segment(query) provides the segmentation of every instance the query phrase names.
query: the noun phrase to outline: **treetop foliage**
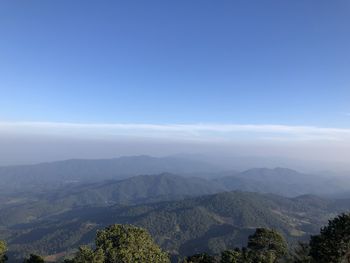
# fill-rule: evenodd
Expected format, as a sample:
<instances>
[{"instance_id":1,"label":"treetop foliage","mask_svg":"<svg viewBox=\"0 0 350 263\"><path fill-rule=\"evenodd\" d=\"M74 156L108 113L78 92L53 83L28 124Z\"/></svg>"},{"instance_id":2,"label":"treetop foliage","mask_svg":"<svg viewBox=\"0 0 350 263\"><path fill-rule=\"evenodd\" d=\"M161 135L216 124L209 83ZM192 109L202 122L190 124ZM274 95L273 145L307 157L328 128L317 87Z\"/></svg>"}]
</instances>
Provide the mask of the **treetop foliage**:
<instances>
[{"instance_id":1,"label":"treetop foliage","mask_svg":"<svg viewBox=\"0 0 350 263\"><path fill-rule=\"evenodd\" d=\"M313 259L317 262L322 263L337 263L350 262L350 214L342 214L337 217L329 221L328 225L322 228L319 235L312 236L310 242L310 254Z\"/></svg>"},{"instance_id":2,"label":"treetop foliage","mask_svg":"<svg viewBox=\"0 0 350 263\"><path fill-rule=\"evenodd\" d=\"M80 247L79 251L75 257L71 262L78 263L86 262L99 263L142 263L146 262L159 263L170 263L169 256L159 248L159 246L155 244L150 235L147 231L141 228L130 225L124 225L116 224L108 227L103 230L97 232L95 243L96 248L94 250L86 246Z\"/></svg>"},{"instance_id":3,"label":"treetop foliage","mask_svg":"<svg viewBox=\"0 0 350 263\"><path fill-rule=\"evenodd\" d=\"M2 263L6 261L7 261L7 257L6 255L7 249L7 245L5 241L1 240L0 241L0 263Z\"/></svg>"}]
</instances>

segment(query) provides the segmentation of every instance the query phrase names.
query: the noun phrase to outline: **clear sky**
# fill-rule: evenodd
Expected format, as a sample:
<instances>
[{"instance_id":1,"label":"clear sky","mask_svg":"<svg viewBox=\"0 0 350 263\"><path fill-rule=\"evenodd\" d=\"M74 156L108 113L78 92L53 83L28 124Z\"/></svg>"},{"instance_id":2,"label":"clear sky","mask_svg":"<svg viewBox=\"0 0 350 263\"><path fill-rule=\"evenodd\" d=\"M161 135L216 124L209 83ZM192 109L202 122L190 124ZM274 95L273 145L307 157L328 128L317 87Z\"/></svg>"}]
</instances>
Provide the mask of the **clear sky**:
<instances>
[{"instance_id":1,"label":"clear sky","mask_svg":"<svg viewBox=\"0 0 350 263\"><path fill-rule=\"evenodd\" d=\"M350 146L350 2L346 0L314 0L306 1L284 0L262 0L208 1L203 0L149 1L97 1L83 0L31 1L3 0L0 4L0 140L16 132L34 134L48 130L48 134L69 133L81 134L90 129L90 135L144 136L151 133L155 137L189 137L233 140L260 138L315 140L333 140Z\"/></svg>"},{"instance_id":2,"label":"clear sky","mask_svg":"<svg viewBox=\"0 0 350 263\"><path fill-rule=\"evenodd\" d=\"M37 1L10 1L0 2L0 119L8 121L34 121L120 123L213 123L310 125L332 127L350 127L350 2L346 0L326 1L321 0L301 1L258 0L254 1Z\"/></svg>"}]
</instances>

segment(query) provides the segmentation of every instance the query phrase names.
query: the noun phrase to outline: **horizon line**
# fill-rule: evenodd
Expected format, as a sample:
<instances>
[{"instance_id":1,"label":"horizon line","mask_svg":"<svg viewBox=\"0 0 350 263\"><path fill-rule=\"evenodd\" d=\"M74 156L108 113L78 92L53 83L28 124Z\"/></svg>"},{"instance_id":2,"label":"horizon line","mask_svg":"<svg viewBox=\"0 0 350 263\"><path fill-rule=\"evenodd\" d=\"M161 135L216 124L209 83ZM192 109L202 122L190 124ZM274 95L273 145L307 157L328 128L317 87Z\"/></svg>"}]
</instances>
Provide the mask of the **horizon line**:
<instances>
[{"instance_id":1,"label":"horizon line","mask_svg":"<svg viewBox=\"0 0 350 263\"><path fill-rule=\"evenodd\" d=\"M189 139L218 140L222 139L229 140L240 139L289 140L305 140L350 141L350 129L344 128L326 127L302 125L268 124L246 124L224 123L206 123L202 122L196 123L169 123L165 124L147 123L99 123L77 122L56 122L34 121L0 121L0 132L4 132L16 134L62 135L73 136L79 135L92 137L97 136L102 136L115 137L120 136L143 137L152 137Z\"/></svg>"}]
</instances>

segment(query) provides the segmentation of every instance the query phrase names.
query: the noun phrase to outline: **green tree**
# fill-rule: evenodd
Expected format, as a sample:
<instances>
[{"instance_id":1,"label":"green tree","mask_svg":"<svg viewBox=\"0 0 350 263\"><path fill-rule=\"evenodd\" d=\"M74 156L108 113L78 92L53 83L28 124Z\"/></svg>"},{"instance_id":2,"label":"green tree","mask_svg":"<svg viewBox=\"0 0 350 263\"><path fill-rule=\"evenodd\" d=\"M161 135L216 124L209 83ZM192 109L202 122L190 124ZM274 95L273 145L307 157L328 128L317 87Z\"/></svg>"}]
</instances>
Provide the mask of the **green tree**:
<instances>
[{"instance_id":1,"label":"green tree","mask_svg":"<svg viewBox=\"0 0 350 263\"><path fill-rule=\"evenodd\" d=\"M222 252L221 255L221 259L220 263L248 263L250 262L249 259L246 254L246 250L241 250L238 248L237 248L233 250L227 250Z\"/></svg>"},{"instance_id":2,"label":"green tree","mask_svg":"<svg viewBox=\"0 0 350 263\"><path fill-rule=\"evenodd\" d=\"M8 260L6 259L8 259L6 255L7 249L7 245L5 241L1 240L0 241L0 263L2 263L6 261Z\"/></svg>"},{"instance_id":3,"label":"green tree","mask_svg":"<svg viewBox=\"0 0 350 263\"><path fill-rule=\"evenodd\" d=\"M170 263L169 256L165 253L156 245L147 231L141 228L130 225L122 225L116 224L108 227L103 230L97 232L95 243L95 249L93 250L88 247L81 247L73 260L67 262L81 263L85 262L100 263L142 263L146 262L159 263Z\"/></svg>"},{"instance_id":4,"label":"green tree","mask_svg":"<svg viewBox=\"0 0 350 263\"><path fill-rule=\"evenodd\" d=\"M284 239L277 231L263 228L257 228L254 234L248 237L248 242L249 256L253 262L260 263L271 263L276 262L280 259L284 257L288 252L287 244Z\"/></svg>"},{"instance_id":5,"label":"green tree","mask_svg":"<svg viewBox=\"0 0 350 263\"><path fill-rule=\"evenodd\" d=\"M303 243L301 241L295 249L292 255L292 262L295 263L311 263L310 248L309 244Z\"/></svg>"},{"instance_id":6,"label":"green tree","mask_svg":"<svg viewBox=\"0 0 350 263\"><path fill-rule=\"evenodd\" d=\"M34 254L30 254L30 257L25 259L24 262L25 263L44 263L44 259L40 256Z\"/></svg>"},{"instance_id":7,"label":"green tree","mask_svg":"<svg viewBox=\"0 0 350 263\"><path fill-rule=\"evenodd\" d=\"M310 254L312 258L315 262L322 263L350 263L350 214L342 214L337 217L329 221L328 225L322 228L319 235L312 236L310 242Z\"/></svg>"},{"instance_id":8,"label":"green tree","mask_svg":"<svg viewBox=\"0 0 350 263\"><path fill-rule=\"evenodd\" d=\"M96 249L94 250L87 246L81 246L76 254L75 258L72 260L67 260L64 262L69 263L82 263L86 262L95 263L103 263L104 261L104 252L100 249Z\"/></svg>"},{"instance_id":9,"label":"green tree","mask_svg":"<svg viewBox=\"0 0 350 263\"><path fill-rule=\"evenodd\" d=\"M215 257L209 255L205 253L200 253L202 254L196 254L188 257L182 262L185 263L216 263L218 262Z\"/></svg>"}]
</instances>

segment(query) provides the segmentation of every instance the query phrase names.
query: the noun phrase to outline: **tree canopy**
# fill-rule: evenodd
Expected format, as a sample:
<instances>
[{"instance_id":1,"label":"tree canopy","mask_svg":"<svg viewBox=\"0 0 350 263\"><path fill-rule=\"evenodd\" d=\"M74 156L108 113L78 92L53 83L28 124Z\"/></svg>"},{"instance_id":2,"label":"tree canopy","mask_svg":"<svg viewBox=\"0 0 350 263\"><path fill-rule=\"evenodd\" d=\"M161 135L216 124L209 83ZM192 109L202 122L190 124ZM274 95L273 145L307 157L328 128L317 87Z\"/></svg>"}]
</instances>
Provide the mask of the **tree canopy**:
<instances>
[{"instance_id":1,"label":"tree canopy","mask_svg":"<svg viewBox=\"0 0 350 263\"><path fill-rule=\"evenodd\" d=\"M205 253L200 253L202 254L197 254L190 256L183 260L183 263L217 263L218 261L212 256Z\"/></svg>"},{"instance_id":2,"label":"tree canopy","mask_svg":"<svg viewBox=\"0 0 350 263\"><path fill-rule=\"evenodd\" d=\"M248 246L241 249L237 248L233 250L226 250L221 253L221 259L220 263L273 263L283 258L287 255L288 251L287 245L284 239L277 231L264 228L257 228L254 234L249 236L248 241Z\"/></svg>"},{"instance_id":3,"label":"tree canopy","mask_svg":"<svg viewBox=\"0 0 350 263\"><path fill-rule=\"evenodd\" d=\"M277 262L276 260L285 256L288 252L287 244L283 237L277 231L264 228L257 228L253 235L249 236L248 241L248 248L251 252L253 259L254 257L254 262L269 263Z\"/></svg>"},{"instance_id":4,"label":"tree canopy","mask_svg":"<svg viewBox=\"0 0 350 263\"><path fill-rule=\"evenodd\" d=\"M2 263L6 261L7 261L7 257L6 255L7 249L7 245L5 241L1 240L0 241L0 263Z\"/></svg>"},{"instance_id":5,"label":"tree canopy","mask_svg":"<svg viewBox=\"0 0 350 263\"><path fill-rule=\"evenodd\" d=\"M141 228L130 225L124 225L116 224L108 227L103 230L97 232L95 243L95 250L85 246L80 248L74 259L70 262L79 263L85 262L100 263L142 263L146 262L159 263L169 263L170 261L168 255L160 249L158 245L156 245L147 231Z\"/></svg>"},{"instance_id":6,"label":"tree canopy","mask_svg":"<svg viewBox=\"0 0 350 263\"><path fill-rule=\"evenodd\" d=\"M329 221L328 225L322 228L319 235L312 236L310 242L310 255L316 262L321 263L337 263L350 262L350 214L342 214L337 217Z\"/></svg>"},{"instance_id":7,"label":"tree canopy","mask_svg":"<svg viewBox=\"0 0 350 263\"><path fill-rule=\"evenodd\" d=\"M41 256L33 254L30 254L29 258L26 258L24 261L24 263L44 263L44 259Z\"/></svg>"}]
</instances>

